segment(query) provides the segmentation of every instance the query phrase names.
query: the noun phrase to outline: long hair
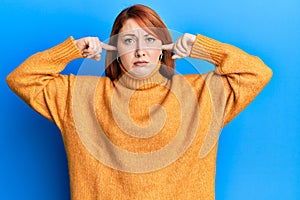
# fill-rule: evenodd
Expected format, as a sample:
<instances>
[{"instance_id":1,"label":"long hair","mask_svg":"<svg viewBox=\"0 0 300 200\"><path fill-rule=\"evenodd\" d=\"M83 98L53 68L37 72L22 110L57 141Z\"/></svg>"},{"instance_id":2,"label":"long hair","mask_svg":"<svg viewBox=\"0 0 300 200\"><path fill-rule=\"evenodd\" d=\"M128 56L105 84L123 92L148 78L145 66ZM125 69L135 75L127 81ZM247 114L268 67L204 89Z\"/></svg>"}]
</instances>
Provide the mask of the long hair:
<instances>
[{"instance_id":1,"label":"long hair","mask_svg":"<svg viewBox=\"0 0 300 200\"><path fill-rule=\"evenodd\" d=\"M130 19L134 19L138 24L148 32L156 37L162 41L162 44L167 44L172 43L172 39L170 33L162 20L156 12L152 9L146 6L140 4L136 4L123 10L117 17L113 25L111 33L110 38L109 44L113 46L117 46L118 39L119 38L115 36L118 34L126 20ZM105 70L106 75L112 80L117 79L121 73L121 69L119 64L116 59L118 55L117 51L107 51L106 58L106 62L105 66L107 66ZM174 60L170 57L174 54L170 51L163 50L163 55L161 61L161 66L165 66L160 68L160 73L167 78L171 77L174 73Z\"/></svg>"}]
</instances>

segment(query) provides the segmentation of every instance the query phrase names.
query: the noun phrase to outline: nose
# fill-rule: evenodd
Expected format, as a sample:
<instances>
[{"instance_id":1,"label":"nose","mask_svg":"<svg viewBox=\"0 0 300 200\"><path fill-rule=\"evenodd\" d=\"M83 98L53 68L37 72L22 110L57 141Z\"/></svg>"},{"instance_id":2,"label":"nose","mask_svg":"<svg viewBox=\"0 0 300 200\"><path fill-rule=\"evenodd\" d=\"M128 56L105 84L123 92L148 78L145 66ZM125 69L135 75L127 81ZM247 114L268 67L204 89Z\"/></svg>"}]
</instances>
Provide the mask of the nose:
<instances>
[{"instance_id":1,"label":"nose","mask_svg":"<svg viewBox=\"0 0 300 200\"><path fill-rule=\"evenodd\" d=\"M145 47L146 45L144 41L142 40L144 39L139 39L137 43L135 54L135 55L137 58L142 57L146 55L145 52Z\"/></svg>"},{"instance_id":2,"label":"nose","mask_svg":"<svg viewBox=\"0 0 300 200\"><path fill-rule=\"evenodd\" d=\"M135 57L139 58L145 56L145 54L144 50L140 49L136 49L135 53Z\"/></svg>"}]
</instances>

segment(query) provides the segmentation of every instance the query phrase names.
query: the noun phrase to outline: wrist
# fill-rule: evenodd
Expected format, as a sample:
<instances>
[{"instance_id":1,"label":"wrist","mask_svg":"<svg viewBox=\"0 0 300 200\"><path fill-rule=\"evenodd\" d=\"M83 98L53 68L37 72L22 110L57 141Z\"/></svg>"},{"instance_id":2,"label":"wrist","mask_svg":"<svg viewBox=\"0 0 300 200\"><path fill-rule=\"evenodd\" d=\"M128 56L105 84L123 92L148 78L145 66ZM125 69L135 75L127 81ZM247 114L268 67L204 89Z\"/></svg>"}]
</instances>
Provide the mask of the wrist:
<instances>
[{"instance_id":1,"label":"wrist","mask_svg":"<svg viewBox=\"0 0 300 200\"><path fill-rule=\"evenodd\" d=\"M224 50L222 47L222 43L218 41L208 37L198 34L195 39L190 56L189 57L202 59L210 62L216 65L220 64L222 62L224 55Z\"/></svg>"},{"instance_id":2,"label":"wrist","mask_svg":"<svg viewBox=\"0 0 300 200\"><path fill-rule=\"evenodd\" d=\"M54 47L48 50L49 54L51 54L52 59L58 62L60 62L66 64L72 60L77 58L81 58L83 57L79 49L75 43L74 44L74 39L71 35L68 39Z\"/></svg>"}]
</instances>

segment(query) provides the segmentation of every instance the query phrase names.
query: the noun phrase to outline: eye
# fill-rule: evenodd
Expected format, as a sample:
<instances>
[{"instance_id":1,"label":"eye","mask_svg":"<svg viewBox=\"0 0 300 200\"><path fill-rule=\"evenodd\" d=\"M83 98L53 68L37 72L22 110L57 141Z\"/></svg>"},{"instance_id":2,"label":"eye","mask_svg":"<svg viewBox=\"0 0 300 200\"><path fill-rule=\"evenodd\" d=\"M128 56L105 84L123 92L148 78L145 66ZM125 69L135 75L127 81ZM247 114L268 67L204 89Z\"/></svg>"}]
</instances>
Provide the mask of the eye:
<instances>
[{"instance_id":1,"label":"eye","mask_svg":"<svg viewBox=\"0 0 300 200\"><path fill-rule=\"evenodd\" d=\"M131 38L126 38L124 41L124 43L129 45L134 43L134 40Z\"/></svg>"},{"instance_id":2,"label":"eye","mask_svg":"<svg viewBox=\"0 0 300 200\"><path fill-rule=\"evenodd\" d=\"M156 39L152 37L147 37L146 40L148 43L153 43Z\"/></svg>"}]
</instances>

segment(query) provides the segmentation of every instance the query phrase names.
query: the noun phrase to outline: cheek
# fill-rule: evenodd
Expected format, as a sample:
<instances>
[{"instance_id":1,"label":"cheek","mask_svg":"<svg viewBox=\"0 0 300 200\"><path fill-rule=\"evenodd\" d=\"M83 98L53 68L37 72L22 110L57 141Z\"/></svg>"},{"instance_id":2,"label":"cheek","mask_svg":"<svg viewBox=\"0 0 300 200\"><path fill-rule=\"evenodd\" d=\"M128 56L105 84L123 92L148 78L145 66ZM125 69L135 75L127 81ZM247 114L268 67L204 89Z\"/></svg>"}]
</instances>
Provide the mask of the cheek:
<instances>
[{"instance_id":1,"label":"cheek","mask_svg":"<svg viewBox=\"0 0 300 200\"><path fill-rule=\"evenodd\" d=\"M159 59L160 54L162 53L161 50L152 50L154 51L150 51L149 54L152 62L157 62Z\"/></svg>"},{"instance_id":2,"label":"cheek","mask_svg":"<svg viewBox=\"0 0 300 200\"><path fill-rule=\"evenodd\" d=\"M123 66L124 67L128 70L131 66L131 61L133 60L134 56L134 51L130 48L127 47L129 46L125 46L123 45L118 43L117 47L118 49L118 55L120 58L120 60Z\"/></svg>"},{"instance_id":3,"label":"cheek","mask_svg":"<svg viewBox=\"0 0 300 200\"><path fill-rule=\"evenodd\" d=\"M120 55L120 60L124 68L125 67L128 71L131 67L131 61L132 61L134 56L133 53L128 53L126 54Z\"/></svg>"}]
</instances>

